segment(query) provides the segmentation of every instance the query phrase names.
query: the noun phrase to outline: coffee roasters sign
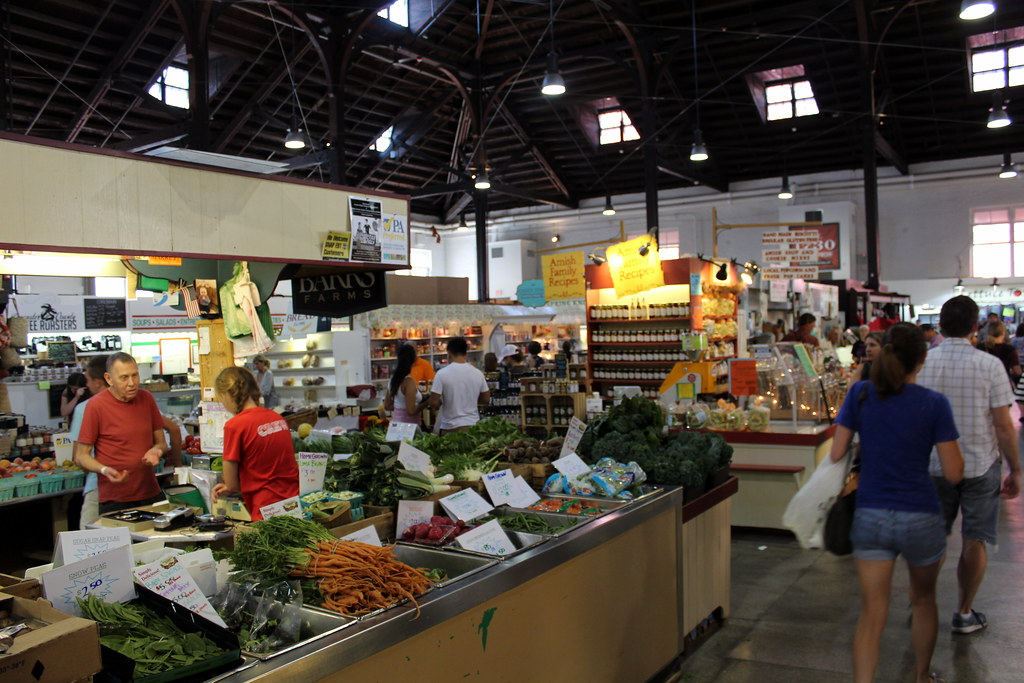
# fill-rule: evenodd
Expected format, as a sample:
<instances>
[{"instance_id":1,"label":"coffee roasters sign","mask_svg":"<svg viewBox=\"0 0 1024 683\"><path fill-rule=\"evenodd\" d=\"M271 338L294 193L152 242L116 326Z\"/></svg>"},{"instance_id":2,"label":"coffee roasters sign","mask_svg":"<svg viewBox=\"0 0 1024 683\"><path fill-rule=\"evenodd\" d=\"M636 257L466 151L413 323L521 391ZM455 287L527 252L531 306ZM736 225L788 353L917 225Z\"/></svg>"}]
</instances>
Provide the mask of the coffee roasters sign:
<instances>
[{"instance_id":1,"label":"coffee roasters sign","mask_svg":"<svg viewBox=\"0 0 1024 683\"><path fill-rule=\"evenodd\" d=\"M385 279L385 272L374 272L345 272L292 278L293 312L297 314L336 317L345 317L387 306Z\"/></svg>"}]
</instances>

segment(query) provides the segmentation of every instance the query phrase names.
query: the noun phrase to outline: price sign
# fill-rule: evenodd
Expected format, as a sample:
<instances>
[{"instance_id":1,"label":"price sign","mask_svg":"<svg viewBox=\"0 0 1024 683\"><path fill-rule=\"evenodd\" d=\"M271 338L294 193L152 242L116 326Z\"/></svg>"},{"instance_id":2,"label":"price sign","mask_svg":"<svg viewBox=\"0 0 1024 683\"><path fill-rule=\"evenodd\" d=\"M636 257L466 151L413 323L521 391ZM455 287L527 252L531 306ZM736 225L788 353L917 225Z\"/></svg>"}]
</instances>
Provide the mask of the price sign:
<instances>
[{"instance_id":1,"label":"price sign","mask_svg":"<svg viewBox=\"0 0 1024 683\"><path fill-rule=\"evenodd\" d=\"M817 377L817 372L809 353L803 343L794 343L794 349L795 353L803 368L808 378L813 378Z\"/></svg>"},{"instance_id":2,"label":"price sign","mask_svg":"<svg viewBox=\"0 0 1024 683\"><path fill-rule=\"evenodd\" d=\"M396 526L398 537L401 537L404 531L410 527L417 524L424 523L429 524L434 511L434 501L423 501L401 500L398 503L398 512Z\"/></svg>"},{"instance_id":3,"label":"price sign","mask_svg":"<svg viewBox=\"0 0 1024 683\"><path fill-rule=\"evenodd\" d=\"M133 560L130 547L126 545L100 554L67 564L42 575L43 595L58 609L74 616L82 615L76 599L93 595L107 603L126 602L136 597L132 575Z\"/></svg>"},{"instance_id":4,"label":"price sign","mask_svg":"<svg viewBox=\"0 0 1024 683\"><path fill-rule=\"evenodd\" d=\"M351 541L364 543L378 547L382 546L376 527L371 524L341 538L341 540Z\"/></svg>"},{"instance_id":5,"label":"price sign","mask_svg":"<svg viewBox=\"0 0 1024 683\"><path fill-rule=\"evenodd\" d=\"M575 453L577 447L583 435L587 428L587 425L574 416L571 420L560 453L560 457L563 457L570 453Z\"/></svg>"},{"instance_id":6,"label":"price sign","mask_svg":"<svg viewBox=\"0 0 1024 683\"><path fill-rule=\"evenodd\" d=\"M497 520L492 520L468 531L457 537L456 542L464 549L495 555L503 556L515 551L515 546Z\"/></svg>"},{"instance_id":7,"label":"price sign","mask_svg":"<svg viewBox=\"0 0 1024 683\"><path fill-rule=\"evenodd\" d=\"M417 471L429 475L431 471L430 456L426 453L414 447L407 442L403 441L400 445L398 455L398 459L405 469L412 471Z\"/></svg>"},{"instance_id":8,"label":"price sign","mask_svg":"<svg viewBox=\"0 0 1024 683\"><path fill-rule=\"evenodd\" d=\"M755 395L758 393L757 370L757 361L744 359L731 359L729 364L730 392L734 395Z\"/></svg>"},{"instance_id":9,"label":"price sign","mask_svg":"<svg viewBox=\"0 0 1024 683\"><path fill-rule=\"evenodd\" d=\"M511 507L522 508L526 508L540 500L540 496L530 486L522 476L517 476L514 481L512 497L509 503Z\"/></svg>"},{"instance_id":10,"label":"price sign","mask_svg":"<svg viewBox=\"0 0 1024 683\"><path fill-rule=\"evenodd\" d=\"M415 436L418 426L417 424L413 423L398 422L392 421L389 426L385 437L387 441L411 441Z\"/></svg>"},{"instance_id":11,"label":"price sign","mask_svg":"<svg viewBox=\"0 0 1024 683\"><path fill-rule=\"evenodd\" d=\"M138 582L151 590L226 629L226 625L217 613L188 571L178 560L175 555L161 560L137 567L133 571Z\"/></svg>"},{"instance_id":12,"label":"price sign","mask_svg":"<svg viewBox=\"0 0 1024 683\"><path fill-rule=\"evenodd\" d=\"M553 466L562 474L571 480L579 476L587 474L591 471L589 466L575 453L570 454L554 461Z\"/></svg>"},{"instance_id":13,"label":"price sign","mask_svg":"<svg viewBox=\"0 0 1024 683\"><path fill-rule=\"evenodd\" d=\"M327 464L332 456L322 453L301 452L297 454L299 474L299 487L300 495L322 490L326 471Z\"/></svg>"},{"instance_id":14,"label":"price sign","mask_svg":"<svg viewBox=\"0 0 1024 683\"><path fill-rule=\"evenodd\" d=\"M260 511L264 519L276 516L285 515L302 518L302 512L299 497L291 497L278 502L261 507Z\"/></svg>"},{"instance_id":15,"label":"price sign","mask_svg":"<svg viewBox=\"0 0 1024 683\"><path fill-rule=\"evenodd\" d=\"M106 552L122 546L130 546L132 542L130 532L127 527L60 532L58 536L57 550L54 557L55 566L80 560Z\"/></svg>"},{"instance_id":16,"label":"price sign","mask_svg":"<svg viewBox=\"0 0 1024 683\"><path fill-rule=\"evenodd\" d=\"M484 474L483 479L484 485L493 504L497 506L504 504L511 504L511 499L513 498L515 478L510 469L504 469Z\"/></svg>"},{"instance_id":17,"label":"price sign","mask_svg":"<svg viewBox=\"0 0 1024 683\"><path fill-rule=\"evenodd\" d=\"M450 517L468 522L490 512L494 507L490 504L473 489L465 489L438 500L443 508L448 512Z\"/></svg>"}]
</instances>

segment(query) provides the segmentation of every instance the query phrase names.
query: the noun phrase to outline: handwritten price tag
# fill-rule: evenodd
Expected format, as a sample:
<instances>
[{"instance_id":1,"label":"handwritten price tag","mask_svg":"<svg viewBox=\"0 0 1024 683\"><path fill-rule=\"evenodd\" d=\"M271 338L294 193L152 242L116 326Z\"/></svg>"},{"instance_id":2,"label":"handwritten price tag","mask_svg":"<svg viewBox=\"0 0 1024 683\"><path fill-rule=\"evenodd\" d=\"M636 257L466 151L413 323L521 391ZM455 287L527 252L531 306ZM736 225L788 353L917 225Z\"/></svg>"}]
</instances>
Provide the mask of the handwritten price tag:
<instances>
[{"instance_id":1,"label":"handwritten price tag","mask_svg":"<svg viewBox=\"0 0 1024 683\"><path fill-rule=\"evenodd\" d=\"M91 595L110 603L126 602L136 597L132 575L133 560L130 547L126 545L100 554L67 564L42 575L43 595L58 609L74 616L82 615L76 599L84 599Z\"/></svg>"},{"instance_id":2,"label":"handwritten price tag","mask_svg":"<svg viewBox=\"0 0 1024 683\"><path fill-rule=\"evenodd\" d=\"M58 538L57 552L54 558L54 564L58 566L65 563L70 563L103 553L118 547L130 546L132 542L129 529L124 527L60 532Z\"/></svg>"},{"instance_id":3,"label":"handwritten price tag","mask_svg":"<svg viewBox=\"0 0 1024 683\"><path fill-rule=\"evenodd\" d=\"M322 453L301 452L297 454L299 473L299 485L300 495L322 490L327 464L332 456Z\"/></svg>"},{"instance_id":4,"label":"handwritten price tag","mask_svg":"<svg viewBox=\"0 0 1024 683\"><path fill-rule=\"evenodd\" d=\"M574 416L570 422L565 439L559 457L563 457L570 453L575 453L577 447L581 440L583 435L587 428L587 425Z\"/></svg>"},{"instance_id":5,"label":"handwritten price tag","mask_svg":"<svg viewBox=\"0 0 1024 683\"><path fill-rule=\"evenodd\" d=\"M494 508L473 489L465 489L439 500L441 504L451 517L468 522L489 512Z\"/></svg>"},{"instance_id":6,"label":"handwritten price tag","mask_svg":"<svg viewBox=\"0 0 1024 683\"><path fill-rule=\"evenodd\" d=\"M364 543L378 547L382 546L376 527L372 524L341 538L341 540L351 541Z\"/></svg>"},{"instance_id":7,"label":"handwritten price tag","mask_svg":"<svg viewBox=\"0 0 1024 683\"><path fill-rule=\"evenodd\" d=\"M261 507L260 511L264 519L268 519L275 516L286 515L296 517L302 517L301 505L298 497L291 497L278 502Z\"/></svg>"},{"instance_id":8,"label":"handwritten price tag","mask_svg":"<svg viewBox=\"0 0 1024 683\"><path fill-rule=\"evenodd\" d=\"M399 446L398 459L405 469L412 471L417 471L429 475L431 471L430 462L430 456L426 453L414 447L407 442L403 441Z\"/></svg>"},{"instance_id":9,"label":"handwritten price tag","mask_svg":"<svg viewBox=\"0 0 1024 683\"><path fill-rule=\"evenodd\" d=\"M573 479L579 476L591 472L590 468L579 456L574 453L570 454L557 460L552 463L555 468L569 479Z\"/></svg>"},{"instance_id":10,"label":"handwritten price tag","mask_svg":"<svg viewBox=\"0 0 1024 683\"><path fill-rule=\"evenodd\" d=\"M389 424L385 439L388 441L411 441L415 436L418 426L414 423L397 422L393 421Z\"/></svg>"},{"instance_id":11,"label":"handwritten price tag","mask_svg":"<svg viewBox=\"0 0 1024 683\"><path fill-rule=\"evenodd\" d=\"M512 497L509 503L511 507L522 508L526 508L540 500L538 493L532 489L522 476L517 476L514 481Z\"/></svg>"},{"instance_id":12,"label":"handwritten price tag","mask_svg":"<svg viewBox=\"0 0 1024 683\"><path fill-rule=\"evenodd\" d=\"M173 556L165 559L135 568L133 572L138 582L151 590L222 627L227 626L210 603L186 568L178 561L177 557Z\"/></svg>"},{"instance_id":13,"label":"handwritten price tag","mask_svg":"<svg viewBox=\"0 0 1024 683\"><path fill-rule=\"evenodd\" d=\"M460 535L456 540L459 545L465 549L494 555L503 556L515 551L516 547L497 520L492 520Z\"/></svg>"},{"instance_id":14,"label":"handwritten price tag","mask_svg":"<svg viewBox=\"0 0 1024 683\"><path fill-rule=\"evenodd\" d=\"M416 524L423 523L429 523L434 511L434 501L425 501L399 500L396 528L398 536L401 537L404 530Z\"/></svg>"}]
</instances>

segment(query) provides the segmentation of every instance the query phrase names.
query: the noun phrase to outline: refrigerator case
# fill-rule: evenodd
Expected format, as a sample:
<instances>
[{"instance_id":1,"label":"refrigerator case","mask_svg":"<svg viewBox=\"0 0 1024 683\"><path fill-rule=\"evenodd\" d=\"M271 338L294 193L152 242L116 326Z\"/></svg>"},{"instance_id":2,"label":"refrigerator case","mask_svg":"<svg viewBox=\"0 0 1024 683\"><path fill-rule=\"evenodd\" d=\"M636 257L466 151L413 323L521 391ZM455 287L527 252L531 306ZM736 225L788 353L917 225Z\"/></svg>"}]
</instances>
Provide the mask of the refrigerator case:
<instances>
[{"instance_id":1,"label":"refrigerator case","mask_svg":"<svg viewBox=\"0 0 1024 683\"><path fill-rule=\"evenodd\" d=\"M332 335L332 349L335 362L335 382L338 397L345 397L344 387L370 384L370 339L369 330L365 329L335 332Z\"/></svg>"}]
</instances>

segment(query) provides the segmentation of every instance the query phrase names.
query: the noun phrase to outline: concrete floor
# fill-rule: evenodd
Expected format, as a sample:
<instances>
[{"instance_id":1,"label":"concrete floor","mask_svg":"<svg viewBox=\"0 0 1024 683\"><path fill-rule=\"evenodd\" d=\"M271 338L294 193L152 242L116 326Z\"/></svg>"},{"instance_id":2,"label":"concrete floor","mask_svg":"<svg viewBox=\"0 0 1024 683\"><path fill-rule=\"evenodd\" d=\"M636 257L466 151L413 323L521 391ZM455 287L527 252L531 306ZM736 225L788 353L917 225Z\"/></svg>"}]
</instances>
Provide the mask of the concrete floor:
<instances>
[{"instance_id":1,"label":"concrete floor","mask_svg":"<svg viewBox=\"0 0 1024 683\"><path fill-rule=\"evenodd\" d=\"M855 565L852 557L836 557L824 551L803 551L791 536L733 529L732 603L728 623L682 661L677 680L691 682L742 683L815 683L852 680L851 643L859 608ZM1024 610L1021 605L1024 576L1024 497L1011 501L1004 501L1000 523L998 552L989 554L988 570L974 607L988 616L989 628L970 635L953 635L948 627L957 598L956 563L961 548L958 533L950 537L946 561L938 583L940 627L932 668L951 683L993 683L1024 681ZM897 682L914 681L910 633L908 584L905 564L900 560L895 574L889 618L883 638L877 681Z\"/></svg>"}]
</instances>

